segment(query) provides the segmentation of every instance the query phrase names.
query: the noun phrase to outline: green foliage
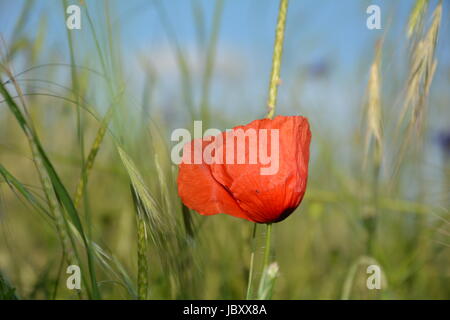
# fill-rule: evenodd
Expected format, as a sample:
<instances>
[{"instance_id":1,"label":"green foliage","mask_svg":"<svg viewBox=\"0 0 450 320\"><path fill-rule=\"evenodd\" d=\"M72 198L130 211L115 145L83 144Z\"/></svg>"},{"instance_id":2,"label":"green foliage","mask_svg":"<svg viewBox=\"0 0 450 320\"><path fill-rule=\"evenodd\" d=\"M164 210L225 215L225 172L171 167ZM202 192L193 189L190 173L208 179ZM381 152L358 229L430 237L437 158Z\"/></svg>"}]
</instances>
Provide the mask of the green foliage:
<instances>
[{"instance_id":1,"label":"green foliage","mask_svg":"<svg viewBox=\"0 0 450 320\"><path fill-rule=\"evenodd\" d=\"M287 220L273 226L272 247L267 246L265 229L226 215L202 217L182 204L177 193L177 168L170 159L170 129L174 126L190 127L193 119L230 127L242 123L242 115L224 116L227 102L216 101L212 93L216 60L225 1L217 1L211 13L194 0L192 11L202 64L201 72L197 76L164 1L151 2L175 56L178 73L173 84L173 107L181 116L181 120L166 115L155 98L162 80L153 65L144 63L142 70L144 86L134 91L125 75L131 62L125 60L120 49L120 25L116 24L108 1L98 2L102 15L87 1L81 7L87 19L83 35L68 33L66 43L70 58L58 59L46 45L49 18L43 12L35 32L27 33L25 27L34 6L33 1L26 1L6 48L0 43L0 239L0 299L137 299L216 298L229 299L246 298L327 299L450 298L448 235L450 231L448 204L448 186L439 186L441 180L450 181L449 163L447 158L443 168L430 168L439 179L427 174L430 167L422 152L409 152L409 148L428 143L424 137L431 134L425 116L448 111L448 102L430 88L439 65L435 56L439 35L443 4L418 0L411 12L404 41L410 45L410 59L403 64L405 77L393 78L392 64L389 43L383 39L363 66L361 90L366 86L365 104L360 105L364 128L352 130L352 139L344 139L329 126L319 103L310 108L287 96L280 99L296 112L310 117L313 133L312 154L307 192L301 206ZM269 116L273 114L280 80L282 46L279 40L275 42L275 63L270 81ZM66 269L69 264L79 264L82 271L82 291L78 294L65 288ZM371 264L380 265L383 276L382 292L367 291L365 268ZM11 65L20 66L21 59L27 61L21 72L13 73ZM278 20L278 31L284 28L285 16ZM332 93L322 92L328 104ZM388 94L389 87L399 87L394 94ZM134 95L135 91L143 92L142 100ZM36 79L24 77L37 71ZM39 89L42 84L48 85L48 92ZM288 1L282 1L283 13Z\"/></svg>"},{"instance_id":2,"label":"green foliage","mask_svg":"<svg viewBox=\"0 0 450 320\"><path fill-rule=\"evenodd\" d=\"M6 281L3 277L1 273L0 274L0 300L17 300L18 298L15 291L15 288L11 287Z\"/></svg>"}]
</instances>

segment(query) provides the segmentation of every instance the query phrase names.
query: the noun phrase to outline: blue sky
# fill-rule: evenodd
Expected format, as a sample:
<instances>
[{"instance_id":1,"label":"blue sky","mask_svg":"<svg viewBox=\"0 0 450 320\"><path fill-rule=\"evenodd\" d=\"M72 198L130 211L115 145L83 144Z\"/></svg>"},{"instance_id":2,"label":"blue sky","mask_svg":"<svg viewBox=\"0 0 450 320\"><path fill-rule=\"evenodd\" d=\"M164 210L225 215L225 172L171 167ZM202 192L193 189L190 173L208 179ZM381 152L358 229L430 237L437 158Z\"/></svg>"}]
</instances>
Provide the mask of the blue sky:
<instances>
[{"instance_id":1,"label":"blue sky","mask_svg":"<svg viewBox=\"0 0 450 320\"><path fill-rule=\"evenodd\" d=\"M413 1L366 0L290 0L281 77L277 114L300 114L308 117L314 132L314 140L339 145L339 154L345 157L347 153L345 141L351 141L360 130L365 89L376 40L385 35L382 66L383 94L393 95L384 99L383 112L388 115L394 108L401 108L409 53L405 29ZM216 116L212 125L222 129L245 123L264 116L278 4L276 0L225 0L225 4L218 43L216 63L211 90L210 107L226 116ZM166 29L161 23L161 16L155 5L156 0L109 0L114 30L114 42L122 52L125 79L120 79L127 85L127 105L139 109L144 102L145 66L150 65L157 70L158 82L151 96L154 105L161 113L169 129L187 125L186 104L182 96L179 69L176 63L174 51L168 40ZM196 3L203 9L206 30L210 31L215 2L211 0L159 0L166 12L170 23L185 54L192 72L199 79L205 63L204 49L198 47L192 5ZM25 36L34 41L42 19L46 20L47 28L43 52L36 64L69 63L67 36L61 0L35 0L30 20L26 24ZM429 114L430 142L441 129L448 129L450 62L449 21L450 1L445 0L437 52L438 66L431 90ZM82 14L82 30L72 31L78 64L99 70L100 66L85 14ZM0 34L9 42L13 36L13 30L25 0L6 1L0 0ZM105 29L104 0L87 0L88 5L94 24L104 47ZM372 3L381 7L382 30L368 30L366 26L366 9ZM106 89L95 83L95 92L90 98L97 108L106 107L105 98ZM24 77L47 79L55 75L56 69L44 68ZM13 62L16 72L29 68L31 63L23 56ZM428 154L432 163L438 161L439 150L433 142L428 145L436 151ZM58 68L62 81L71 82L68 69ZM194 81L197 108L201 81ZM38 88L58 94L54 88ZM430 0L432 9L438 0ZM387 122L396 120L385 116Z\"/></svg>"},{"instance_id":2,"label":"blue sky","mask_svg":"<svg viewBox=\"0 0 450 320\"><path fill-rule=\"evenodd\" d=\"M293 44L305 42L312 37L323 40L320 44L323 48L323 41L339 50L347 50L345 57L350 53L357 54L359 49L389 27L390 32L402 30L413 1L328 0L290 0L287 43ZM221 41L255 50L254 45L265 50L270 47L279 1L269 0L225 0L225 6L221 34ZM134 0L120 1L109 1L114 13L114 21L118 22L122 29L124 45L134 47L149 41L162 41L165 36L154 5L157 0ZM197 2L203 9L207 20L211 21L215 0L159 0L164 6L181 42L189 44L195 40L195 30L192 12L192 3ZM43 13L48 17L51 31L50 40L64 40L65 32L63 25L61 0L35 0L32 20L27 23L30 31L35 30L37 21ZM31 0L16 0L14 1L0 1L1 31L6 34L10 33L24 3ZM381 6L383 31L371 31L366 28L365 23L367 16L366 9L371 3ZM103 1L86 0L95 21L103 10ZM448 15L448 10L444 10L444 30ZM448 2L444 0L444 5L448 8ZM75 0L68 3L77 3Z\"/></svg>"},{"instance_id":3,"label":"blue sky","mask_svg":"<svg viewBox=\"0 0 450 320\"><path fill-rule=\"evenodd\" d=\"M328 73L325 80L302 82L298 94L305 109L314 107L318 104L333 117L346 117L354 111L350 106L359 104L366 82L375 40L386 34L384 67L388 70L397 67L398 62L405 62L407 43L405 35L405 26L413 1L325 0L290 0L282 75L284 85L280 91L280 102L289 101L303 72L326 69ZM224 103L229 109L245 107L249 111L248 118L253 117L256 110L260 110L264 102L270 68L278 1L270 0L225 0L219 39L212 102L217 104ZM166 96L179 89L176 85L177 70L173 50L168 40L166 30L161 23L160 14L155 5L158 0L109 1L114 25L120 31L115 34L116 42L123 52L125 66L129 73L127 81L138 87L142 80L142 60L148 61L157 68L161 77L160 104L171 103ZM196 3L202 8L206 21L206 30L210 30L215 0L160 0L179 41L187 55L194 71L203 64L202 49L198 49L192 3ZM61 0L35 0L33 14L26 26L30 39L36 34L41 18L46 17L49 32L46 36L45 46L53 56L44 55L42 59L68 63L67 41ZM82 15L82 30L73 31L78 57L95 68L99 67L86 17ZM11 38L14 24L26 0L7 1L1 0L0 5L0 31L7 40ZM104 1L86 0L100 37L105 29L104 18ZM381 7L382 30L368 30L366 26L366 8L373 3ZM450 57L449 41L441 41L437 54L440 65L436 78L447 77ZM449 39L449 2L445 0L441 29L441 39ZM432 9L437 1L431 1Z\"/></svg>"}]
</instances>

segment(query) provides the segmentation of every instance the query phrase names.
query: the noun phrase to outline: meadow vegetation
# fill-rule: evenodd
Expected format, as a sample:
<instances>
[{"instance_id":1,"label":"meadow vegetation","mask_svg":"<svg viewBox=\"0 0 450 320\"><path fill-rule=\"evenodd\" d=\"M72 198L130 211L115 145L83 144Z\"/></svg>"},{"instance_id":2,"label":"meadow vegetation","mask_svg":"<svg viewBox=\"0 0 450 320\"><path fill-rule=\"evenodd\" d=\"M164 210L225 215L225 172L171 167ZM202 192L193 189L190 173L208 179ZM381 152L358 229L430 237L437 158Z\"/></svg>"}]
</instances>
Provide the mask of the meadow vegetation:
<instances>
[{"instance_id":1,"label":"meadow vegetation","mask_svg":"<svg viewBox=\"0 0 450 320\"><path fill-rule=\"evenodd\" d=\"M253 238L253 223L225 215L203 217L184 206L177 194L177 166L170 160L170 132L176 126L190 128L195 120L203 120L203 127L229 128L246 123L236 110L231 117L224 102L214 100L212 89L221 22L226 1L217 0L213 12L205 12L197 0L191 3L200 45L204 54L201 75L194 78L190 61L170 22L168 6L164 1L152 1L174 54L179 72L172 89L177 97L172 108L177 115L170 114L151 97L159 88L159 75L150 63L142 62L139 77L143 79L139 95L127 80L128 62L122 53L119 25L113 23L114 9L104 0L103 20L93 19L88 0L81 4L86 38L92 48L88 54L80 55L80 44L68 30L66 40L68 57L55 57L44 44L48 28L45 15L39 17L34 35L25 31L25 23L33 12L34 1L26 1L9 41L0 36L0 299L206 299L239 299L247 297L267 297L267 293L255 290L262 271L266 228L258 228ZM371 62L364 66L361 79L366 85L355 121L361 121L348 140L336 139L331 129L322 131L324 118L292 97L287 101L293 113L308 117L311 123L312 139L308 187L302 204L288 219L273 226L271 262L277 262L279 269L273 292L273 299L450 299L450 216L450 157L448 143L432 156L440 158L439 165L430 167L429 148L436 144L431 123L436 117L449 118L449 99L440 98L441 91L433 89L435 72L441 67L436 56L436 45L449 40L440 38L443 5L441 1L417 0L399 41L408 46L409 56L403 59L403 74L395 77L384 66L393 55L385 55L386 43L382 36L370 50ZM66 267L73 264L80 265L82 274L82 291L66 289ZM366 267L373 264L380 265L383 274L382 290L368 290ZM247 293L251 249L255 247L253 279L255 291ZM273 108L261 105L261 112L252 116L260 119ZM66 0L55 6L63 18ZM292 84L282 82L279 91L288 90Z\"/></svg>"}]
</instances>

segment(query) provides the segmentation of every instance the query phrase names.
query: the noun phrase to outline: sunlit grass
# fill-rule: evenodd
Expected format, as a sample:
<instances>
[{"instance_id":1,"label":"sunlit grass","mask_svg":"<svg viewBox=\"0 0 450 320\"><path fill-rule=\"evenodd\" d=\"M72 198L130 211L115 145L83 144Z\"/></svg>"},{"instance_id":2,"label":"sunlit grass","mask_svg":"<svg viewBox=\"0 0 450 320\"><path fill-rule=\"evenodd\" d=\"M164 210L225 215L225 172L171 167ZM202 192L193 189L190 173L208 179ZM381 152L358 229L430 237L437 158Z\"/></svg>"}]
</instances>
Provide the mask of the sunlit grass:
<instances>
[{"instance_id":1,"label":"sunlit grass","mask_svg":"<svg viewBox=\"0 0 450 320\"><path fill-rule=\"evenodd\" d=\"M40 61L54 61L54 56L43 46L47 25L45 16L40 17L36 37L27 37L23 26L32 12L33 3L26 1L9 42L1 41L0 104L0 298L109 299L245 298L254 296L293 299L316 298L323 299L450 298L448 185L441 188L441 202L427 202L427 185L434 183L424 176L423 167L427 165L421 146L428 143L427 115L438 107L429 105L435 72L440 66L435 53L440 29L442 4L418 0L412 10L402 41L410 47L410 59L403 62L406 74L401 91L392 97L383 93L394 81L383 72L382 65L389 62L383 38L370 51L373 57L361 76L367 87L361 107L363 125L354 133L355 139L341 142L312 126L313 138L308 188L303 203L291 217L273 227L271 262L276 261L280 270L270 269L275 275L258 288L263 272L266 231L261 226L254 235L251 223L223 215L204 217L183 206L177 194L177 168L170 160L170 128L178 119L167 119L151 95L158 89L159 75L151 65L142 64L141 75L145 82L142 97L133 95L126 76L127 64L120 49L119 26L110 21L115 9L102 2L105 20L93 20L91 7L83 5L91 50L88 57L81 53L80 44L67 33L66 45L70 56L55 64L39 65ZM189 129L193 120L203 119L205 127L215 124L234 126L242 123L241 113L228 118L213 105L212 85L225 1L217 1L212 12L206 12L196 0L192 7L203 67L199 81L195 81L187 54L170 21L170 8L162 1L154 1L153 5L176 59L179 75L173 87L180 99L175 108L184 116L183 125ZM80 264L83 276L82 291L76 292L66 289L66 266ZM383 290L366 289L366 269L369 264L379 264L383 272ZM315 119L314 110L304 108L293 98L289 102L297 113ZM272 112L277 91L270 93L269 110L263 106L256 118ZM14 70L20 57L29 57L23 69ZM448 158L442 169L443 180L449 181ZM253 265L253 288L248 286L251 261ZM276 74L272 81L275 89L281 83ZM398 100L403 102L397 110L391 110ZM387 114L395 114L397 121L385 118ZM417 196L411 196L411 187L417 187ZM34 75L35 67L46 71ZM303 23L288 20L288 24ZM270 284L276 278L275 288Z\"/></svg>"}]
</instances>

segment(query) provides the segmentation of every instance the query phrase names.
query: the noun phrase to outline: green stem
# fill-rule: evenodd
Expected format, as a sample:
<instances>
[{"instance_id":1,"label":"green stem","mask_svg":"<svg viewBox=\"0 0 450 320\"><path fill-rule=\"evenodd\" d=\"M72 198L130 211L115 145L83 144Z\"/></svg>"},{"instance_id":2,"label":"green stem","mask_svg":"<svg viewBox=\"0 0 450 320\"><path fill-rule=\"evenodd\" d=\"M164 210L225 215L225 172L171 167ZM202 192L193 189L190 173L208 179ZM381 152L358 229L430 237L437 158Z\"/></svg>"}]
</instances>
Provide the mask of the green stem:
<instances>
[{"instance_id":1,"label":"green stem","mask_svg":"<svg viewBox=\"0 0 450 320\"><path fill-rule=\"evenodd\" d=\"M248 282L246 298L247 300L251 299L252 291L253 270L254 268L254 259L256 248L256 237L257 223L254 223L253 227L252 238L251 243L252 241L252 250L250 258L250 264Z\"/></svg>"},{"instance_id":2,"label":"green stem","mask_svg":"<svg viewBox=\"0 0 450 320\"><path fill-rule=\"evenodd\" d=\"M280 73L281 61L283 49L283 44L287 12L288 4L288 0L280 0L279 12L278 17L276 29L276 34L274 46L272 65L272 69L269 87L269 94L267 103L268 111L267 118L272 119L274 115L278 90L278 86L280 83Z\"/></svg>"},{"instance_id":3,"label":"green stem","mask_svg":"<svg viewBox=\"0 0 450 320\"><path fill-rule=\"evenodd\" d=\"M266 235L266 242L264 255L264 259L263 272L265 271L269 264L270 260L271 242L271 240L272 224L270 223L267 224Z\"/></svg>"},{"instance_id":4,"label":"green stem","mask_svg":"<svg viewBox=\"0 0 450 320\"><path fill-rule=\"evenodd\" d=\"M269 86L269 91L267 103L268 111L267 118L272 119L275 113L276 102L278 91L278 86L280 83L280 71L283 48L283 44L288 6L288 0L280 0L276 29L272 63L272 68ZM263 266L263 278L270 261L271 241L272 223L267 224L266 241Z\"/></svg>"},{"instance_id":5,"label":"green stem","mask_svg":"<svg viewBox=\"0 0 450 320\"><path fill-rule=\"evenodd\" d=\"M138 245L138 300L146 300L148 291L148 276L147 251L147 238L145 222L143 217L138 217L137 221Z\"/></svg>"}]
</instances>

